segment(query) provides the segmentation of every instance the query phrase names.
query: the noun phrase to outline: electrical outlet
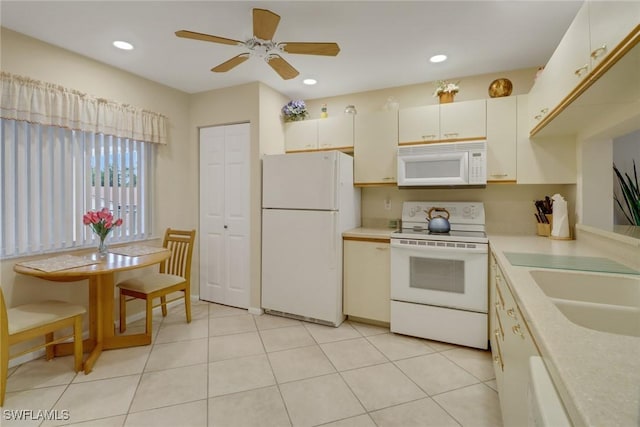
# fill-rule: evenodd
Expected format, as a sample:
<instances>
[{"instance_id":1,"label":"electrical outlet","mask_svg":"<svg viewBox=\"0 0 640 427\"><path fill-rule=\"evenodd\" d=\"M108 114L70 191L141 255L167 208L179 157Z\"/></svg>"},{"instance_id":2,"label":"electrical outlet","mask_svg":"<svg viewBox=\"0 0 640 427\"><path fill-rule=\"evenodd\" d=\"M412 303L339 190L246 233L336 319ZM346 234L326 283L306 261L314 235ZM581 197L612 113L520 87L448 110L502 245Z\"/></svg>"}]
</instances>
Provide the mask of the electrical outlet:
<instances>
[{"instance_id":1,"label":"electrical outlet","mask_svg":"<svg viewBox=\"0 0 640 427\"><path fill-rule=\"evenodd\" d=\"M391 210L391 200L388 198L384 200L384 206L385 210Z\"/></svg>"}]
</instances>

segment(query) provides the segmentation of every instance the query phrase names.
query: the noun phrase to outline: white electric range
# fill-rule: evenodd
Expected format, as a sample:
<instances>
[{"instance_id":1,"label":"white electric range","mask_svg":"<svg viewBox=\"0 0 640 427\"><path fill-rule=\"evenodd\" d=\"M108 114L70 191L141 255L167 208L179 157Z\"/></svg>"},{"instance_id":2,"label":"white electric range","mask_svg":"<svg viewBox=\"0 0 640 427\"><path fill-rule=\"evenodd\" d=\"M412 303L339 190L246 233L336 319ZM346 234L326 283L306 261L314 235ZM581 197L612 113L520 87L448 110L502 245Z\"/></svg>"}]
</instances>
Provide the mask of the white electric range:
<instances>
[{"instance_id":1,"label":"white electric range","mask_svg":"<svg viewBox=\"0 0 640 427\"><path fill-rule=\"evenodd\" d=\"M484 349L488 348L488 241L485 231L484 204L477 202L412 202L403 203L402 228L391 235L391 317L390 324L392 332ZM433 233L428 231L428 212L434 207L440 212L448 212L451 231L447 233Z\"/></svg>"}]
</instances>

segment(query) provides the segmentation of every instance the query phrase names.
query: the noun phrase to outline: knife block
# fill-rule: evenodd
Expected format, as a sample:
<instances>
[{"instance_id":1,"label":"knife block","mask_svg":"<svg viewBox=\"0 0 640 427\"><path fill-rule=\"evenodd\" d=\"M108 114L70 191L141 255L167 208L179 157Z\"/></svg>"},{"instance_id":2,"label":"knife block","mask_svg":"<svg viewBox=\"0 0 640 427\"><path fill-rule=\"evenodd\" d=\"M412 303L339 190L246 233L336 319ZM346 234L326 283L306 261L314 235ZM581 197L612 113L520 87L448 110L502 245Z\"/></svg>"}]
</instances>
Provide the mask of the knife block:
<instances>
[{"instance_id":1,"label":"knife block","mask_svg":"<svg viewBox=\"0 0 640 427\"><path fill-rule=\"evenodd\" d=\"M553 222L553 215L549 214L545 216L549 220L549 224L541 223L536 223L537 229L536 235L543 236L548 237L551 235L551 231Z\"/></svg>"}]
</instances>

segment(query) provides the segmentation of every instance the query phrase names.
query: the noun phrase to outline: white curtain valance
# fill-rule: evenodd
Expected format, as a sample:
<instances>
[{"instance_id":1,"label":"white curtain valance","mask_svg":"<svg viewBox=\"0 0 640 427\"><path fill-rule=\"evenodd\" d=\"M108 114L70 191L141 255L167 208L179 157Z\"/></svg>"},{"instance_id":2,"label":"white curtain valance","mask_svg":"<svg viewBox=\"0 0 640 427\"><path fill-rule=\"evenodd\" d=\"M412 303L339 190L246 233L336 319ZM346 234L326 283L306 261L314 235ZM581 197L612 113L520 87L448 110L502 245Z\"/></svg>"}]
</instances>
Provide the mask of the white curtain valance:
<instances>
[{"instance_id":1,"label":"white curtain valance","mask_svg":"<svg viewBox=\"0 0 640 427\"><path fill-rule=\"evenodd\" d=\"M0 71L2 97L0 114L2 118L24 121L104 134L146 142L166 144L168 140L168 118L160 114L131 106L95 97L54 84L42 82Z\"/></svg>"}]
</instances>

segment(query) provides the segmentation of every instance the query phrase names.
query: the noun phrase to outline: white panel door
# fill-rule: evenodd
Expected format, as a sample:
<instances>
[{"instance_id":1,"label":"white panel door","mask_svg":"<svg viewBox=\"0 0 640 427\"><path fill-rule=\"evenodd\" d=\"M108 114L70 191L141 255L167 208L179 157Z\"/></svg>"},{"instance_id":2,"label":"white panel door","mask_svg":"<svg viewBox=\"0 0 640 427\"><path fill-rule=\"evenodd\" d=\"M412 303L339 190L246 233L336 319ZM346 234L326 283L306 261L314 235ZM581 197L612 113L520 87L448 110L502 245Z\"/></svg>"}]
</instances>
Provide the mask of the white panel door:
<instances>
[{"instance_id":1,"label":"white panel door","mask_svg":"<svg viewBox=\"0 0 640 427\"><path fill-rule=\"evenodd\" d=\"M245 308L249 307L249 205L250 183L249 153L250 145L249 124L234 125L204 128L200 131L200 297L204 300Z\"/></svg>"}]
</instances>

